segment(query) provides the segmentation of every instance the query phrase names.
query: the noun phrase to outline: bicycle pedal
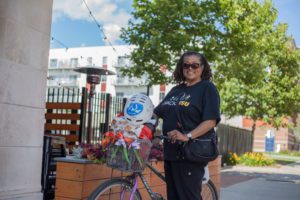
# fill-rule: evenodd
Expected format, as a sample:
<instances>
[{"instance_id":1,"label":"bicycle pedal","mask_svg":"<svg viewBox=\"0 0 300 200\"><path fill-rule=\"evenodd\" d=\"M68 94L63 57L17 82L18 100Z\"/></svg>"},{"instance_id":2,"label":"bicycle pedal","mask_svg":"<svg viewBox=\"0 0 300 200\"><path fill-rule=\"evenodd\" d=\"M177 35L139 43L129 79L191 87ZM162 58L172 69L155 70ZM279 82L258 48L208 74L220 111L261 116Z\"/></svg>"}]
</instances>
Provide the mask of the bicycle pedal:
<instances>
[{"instance_id":1,"label":"bicycle pedal","mask_svg":"<svg viewBox=\"0 0 300 200\"><path fill-rule=\"evenodd\" d=\"M161 194L157 193L153 193L152 198L154 200L165 200Z\"/></svg>"}]
</instances>

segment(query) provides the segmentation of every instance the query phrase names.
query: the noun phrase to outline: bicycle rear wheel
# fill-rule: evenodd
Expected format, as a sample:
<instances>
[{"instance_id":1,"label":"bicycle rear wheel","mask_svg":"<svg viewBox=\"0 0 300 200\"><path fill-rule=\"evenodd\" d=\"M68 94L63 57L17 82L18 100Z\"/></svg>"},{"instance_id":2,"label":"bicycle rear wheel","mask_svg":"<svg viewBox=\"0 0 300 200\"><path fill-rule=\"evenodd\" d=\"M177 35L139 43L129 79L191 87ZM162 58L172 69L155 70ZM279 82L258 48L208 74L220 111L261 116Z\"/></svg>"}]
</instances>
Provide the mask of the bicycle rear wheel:
<instances>
[{"instance_id":1,"label":"bicycle rear wheel","mask_svg":"<svg viewBox=\"0 0 300 200\"><path fill-rule=\"evenodd\" d=\"M218 195L215 187L212 181L210 179L206 184L202 184L202 193L201 191L202 199L205 200L218 200Z\"/></svg>"},{"instance_id":2,"label":"bicycle rear wheel","mask_svg":"<svg viewBox=\"0 0 300 200\"><path fill-rule=\"evenodd\" d=\"M132 194L133 185L132 183L124 179L113 179L106 181L96 188L89 197L88 200L129 200L130 198L131 192ZM142 200L141 196L138 190L136 190L134 194L133 200Z\"/></svg>"}]
</instances>

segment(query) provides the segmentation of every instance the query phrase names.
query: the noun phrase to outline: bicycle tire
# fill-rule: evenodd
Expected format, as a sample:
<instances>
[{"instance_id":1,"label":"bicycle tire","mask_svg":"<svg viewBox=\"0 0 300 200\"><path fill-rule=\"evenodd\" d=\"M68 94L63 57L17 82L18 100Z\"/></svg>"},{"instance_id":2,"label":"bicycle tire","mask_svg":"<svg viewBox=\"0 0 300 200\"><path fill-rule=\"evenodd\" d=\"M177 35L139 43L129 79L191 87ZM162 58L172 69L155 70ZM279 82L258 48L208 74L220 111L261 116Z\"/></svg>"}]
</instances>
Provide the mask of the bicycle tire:
<instances>
[{"instance_id":1,"label":"bicycle tire","mask_svg":"<svg viewBox=\"0 0 300 200\"><path fill-rule=\"evenodd\" d=\"M104 182L95 189L89 197L88 200L118 200L120 199L125 200L129 199L131 191L132 191L133 185L130 181L123 179L119 178L115 178L117 179L111 179ZM138 188L135 192L133 200L142 200L142 198L138 190ZM124 194L123 198L120 197L121 193L125 187L127 192L129 189L128 193Z\"/></svg>"},{"instance_id":2,"label":"bicycle tire","mask_svg":"<svg viewBox=\"0 0 300 200\"><path fill-rule=\"evenodd\" d=\"M207 183L202 185L202 193L201 191L202 199L205 200L218 200L218 194L215 186L211 180L210 181L209 179Z\"/></svg>"}]
</instances>

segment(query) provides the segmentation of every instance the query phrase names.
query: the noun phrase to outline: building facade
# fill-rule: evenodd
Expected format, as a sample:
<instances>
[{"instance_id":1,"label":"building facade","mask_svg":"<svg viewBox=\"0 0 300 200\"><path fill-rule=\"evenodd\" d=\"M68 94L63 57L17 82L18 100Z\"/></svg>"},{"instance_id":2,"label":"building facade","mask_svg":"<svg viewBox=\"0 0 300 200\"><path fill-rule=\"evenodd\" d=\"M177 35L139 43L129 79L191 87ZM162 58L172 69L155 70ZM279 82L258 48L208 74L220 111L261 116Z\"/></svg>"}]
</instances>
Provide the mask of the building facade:
<instances>
[{"instance_id":1,"label":"building facade","mask_svg":"<svg viewBox=\"0 0 300 200\"><path fill-rule=\"evenodd\" d=\"M110 93L113 96L128 97L136 93L147 93L147 74L140 78L134 78L124 77L121 72L121 69L131 67L131 62L128 57L134 48L133 46L125 45L113 46L115 47L107 46L87 47L83 47L64 49L50 49L47 83L48 88L57 87L62 87L71 89L74 88L89 87L86 83L86 75L73 71L79 67L96 67L108 69L116 73L116 75L108 76L102 76L100 84L96 86L96 92ZM155 106L159 103L172 86L172 85L156 85L149 88L149 95Z\"/></svg>"},{"instance_id":2,"label":"building facade","mask_svg":"<svg viewBox=\"0 0 300 200\"><path fill-rule=\"evenodd\" d=\"M266 139L268 137L272 137L274 138L272 146L273 146L273 151L276 152L289 150L298 151L300 150L299 148L300 144L293 130L287 127L281 127L277 129L268 124L267 124L262 121L257 121L256 123L256 127L254 135L254 140L253 151L258 152L265 152L267 148ZM251 129L253 125L253 120L243 117L243 128Z\"/></svg>"}]
</instances>

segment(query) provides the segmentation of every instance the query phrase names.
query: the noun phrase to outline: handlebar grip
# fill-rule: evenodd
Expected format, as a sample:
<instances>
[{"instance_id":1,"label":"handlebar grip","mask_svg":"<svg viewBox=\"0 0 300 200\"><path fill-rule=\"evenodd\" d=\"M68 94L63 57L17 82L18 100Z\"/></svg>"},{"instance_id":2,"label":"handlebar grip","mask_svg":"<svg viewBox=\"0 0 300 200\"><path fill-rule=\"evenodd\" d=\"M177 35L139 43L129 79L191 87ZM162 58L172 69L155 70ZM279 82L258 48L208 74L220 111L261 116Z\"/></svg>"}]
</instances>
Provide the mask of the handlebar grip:
<instances>
[{"instance_id":1,"label":"handlebar grip","mask_svg":"<svg viewBox=\"0 0 300 200\"><path fill-rule=\"evenodd\" d=\"M153 137L156 138L163 140L170 140L170 138L166 136L162 135L157 136Z\"/></svg>"}]
</instances>

